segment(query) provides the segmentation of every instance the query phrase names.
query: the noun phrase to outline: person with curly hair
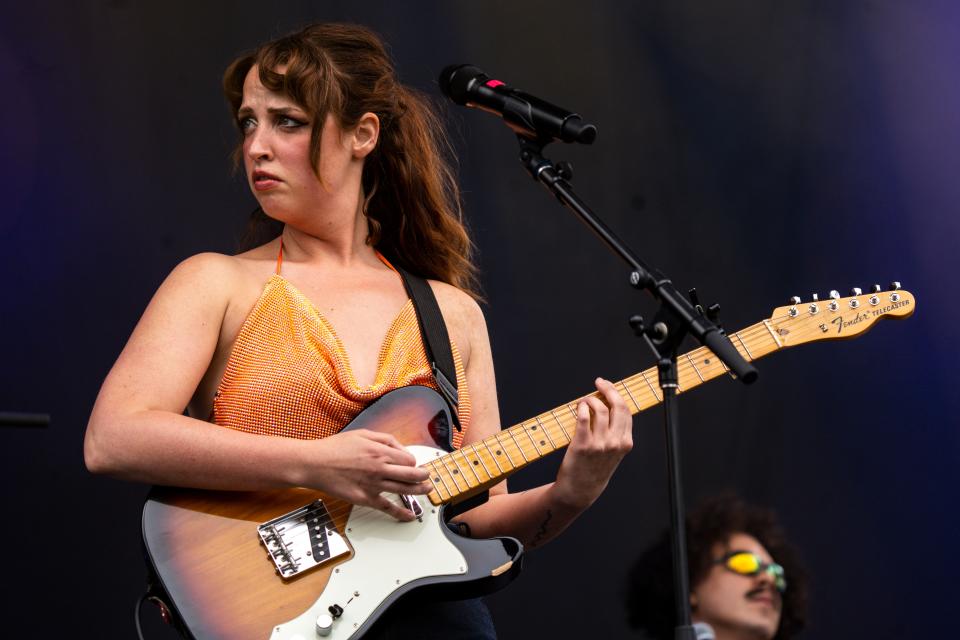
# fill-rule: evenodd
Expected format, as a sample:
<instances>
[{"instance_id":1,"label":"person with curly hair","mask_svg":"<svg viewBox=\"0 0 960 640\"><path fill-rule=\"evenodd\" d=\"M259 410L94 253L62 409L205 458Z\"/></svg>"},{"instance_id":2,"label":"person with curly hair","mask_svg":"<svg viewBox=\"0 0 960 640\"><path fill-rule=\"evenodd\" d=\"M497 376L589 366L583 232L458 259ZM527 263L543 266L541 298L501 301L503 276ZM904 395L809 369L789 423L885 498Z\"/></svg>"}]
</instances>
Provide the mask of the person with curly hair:
<instances>
[{"instance_id":1,"label":"person with curly hair","mask_svg":"<svg viewBox=\"0 0 960 640\"><path fill-rule=\"evenodd\" d=\"M773 511L749 504L734 495L726 494L705 501L688 514L686 521L687 546L691 588L690 599L693 622L709 625L717 640L783 640L795 637L805 624L806 594L806 576ZM625 603L630 626L645 631L650 637L666 640L672 638L676 626L669 531L665 532L654 545L642 553L629 572Z\"/></svg>"}]
</instances>

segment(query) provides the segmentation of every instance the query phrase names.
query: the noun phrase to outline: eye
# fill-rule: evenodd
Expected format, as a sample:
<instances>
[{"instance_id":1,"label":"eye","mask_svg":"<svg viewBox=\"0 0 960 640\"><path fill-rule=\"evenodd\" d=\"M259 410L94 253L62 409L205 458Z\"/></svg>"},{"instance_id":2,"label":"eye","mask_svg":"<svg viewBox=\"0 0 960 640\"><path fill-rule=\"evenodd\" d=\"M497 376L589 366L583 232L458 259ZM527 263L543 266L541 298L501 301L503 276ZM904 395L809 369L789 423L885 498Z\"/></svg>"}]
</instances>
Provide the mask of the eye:
<instances>
[{"instance_id":1,"label":"eye","mask_svg":"<svg viewBox=\"0 0 960 640\"><path fill-rule=\"evenodd\" d=\"M255 127L256 123L255 119L249 116L238 118L237 125L241 132L245 134L247 133Z\"/></svg>"},{"instance_id":2,"label":"eye","mask_svg":"<svg viewBox=\"0 0 960 640\"><path fill-rule=\"evenodd\" d=\"M276 121L277 124L280 128L290 130L297 129L306 125L307 123L287 115L278 115Z\"/></svg>"}]
</instances>

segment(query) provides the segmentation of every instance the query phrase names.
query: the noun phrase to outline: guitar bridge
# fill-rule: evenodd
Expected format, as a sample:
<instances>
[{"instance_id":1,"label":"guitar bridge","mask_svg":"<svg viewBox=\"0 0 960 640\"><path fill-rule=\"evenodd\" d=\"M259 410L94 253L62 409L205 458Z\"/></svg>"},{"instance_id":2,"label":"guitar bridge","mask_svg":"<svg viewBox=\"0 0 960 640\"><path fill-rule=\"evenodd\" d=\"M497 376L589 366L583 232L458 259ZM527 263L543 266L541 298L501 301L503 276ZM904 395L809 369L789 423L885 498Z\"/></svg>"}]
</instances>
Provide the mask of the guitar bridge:
<instances>
[{"instance_id":1,"label":"guitar bridge","mask_svg":"<svg viewBox=\"0 0 960 640\"><path fill-rule=\"evenodd\" d=\"M258 526L258 533L261 541L275 565L278 575L284 579L289 579L350 552L347 542L338 532L326 508L320 499Z\"/></svg>"}]
</instances>

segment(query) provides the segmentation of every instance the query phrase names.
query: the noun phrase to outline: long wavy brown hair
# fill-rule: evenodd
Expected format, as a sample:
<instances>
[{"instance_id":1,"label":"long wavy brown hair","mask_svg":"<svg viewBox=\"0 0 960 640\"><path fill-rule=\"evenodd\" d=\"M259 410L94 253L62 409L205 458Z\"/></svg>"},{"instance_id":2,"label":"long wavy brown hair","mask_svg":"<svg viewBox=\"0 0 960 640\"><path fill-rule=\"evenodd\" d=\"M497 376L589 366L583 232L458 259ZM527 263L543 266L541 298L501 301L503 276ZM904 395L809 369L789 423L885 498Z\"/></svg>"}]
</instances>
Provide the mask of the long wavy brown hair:
<instances>
[{"instance_id":1,"label":"long wavy brown hair","mask_svg":"<svg viewBox=\"0 0 960 640\"><path fill-rule=\"evenodd\" d=\"M473 246L463 220L459 190L452 167L453 154L441 120L426 96L400 83L382 40L372 31L356 24L316 24L265 44L231 62L224 75L223 90L235 116L241 104L244 79L255 64L261 81L267 89L285 94L307 111L312 118L311 163L317 171L323 124L328 114L333 114L341 128L354 127L365 113L375 113L380 121L380 136L376 149L365 159L362 180L370 243L395 263L418 275L454 285L477 297L478 290ZM251 246L280 234L283 224L269 219L259 208L253 215L244 244ZM240 158L239 145L234 160Z\"/></svg>"}]
</instances>

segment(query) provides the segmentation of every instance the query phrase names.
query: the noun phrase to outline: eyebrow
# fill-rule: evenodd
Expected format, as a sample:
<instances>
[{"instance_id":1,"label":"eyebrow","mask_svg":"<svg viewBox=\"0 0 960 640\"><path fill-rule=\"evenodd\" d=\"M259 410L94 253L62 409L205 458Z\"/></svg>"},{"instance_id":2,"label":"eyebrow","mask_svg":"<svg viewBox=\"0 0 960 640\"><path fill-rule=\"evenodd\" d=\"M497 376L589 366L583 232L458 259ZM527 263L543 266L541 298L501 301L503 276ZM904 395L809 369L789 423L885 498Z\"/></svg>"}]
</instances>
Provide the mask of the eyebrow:
<instances>
[{"instance_id":1,"label":"eyebrow","mask_svg":"<svg viewBox=\"0 0 960 640\"><path fill-rule=\"evenodd\" d=\"M301 113L304 111L296 107L269 107L266 111L270 114L288 115L292 113ZM237 113L237 117L240 118L253 114L253 110L249 107L241 107Z\"/></svg>"}]
</instances>

